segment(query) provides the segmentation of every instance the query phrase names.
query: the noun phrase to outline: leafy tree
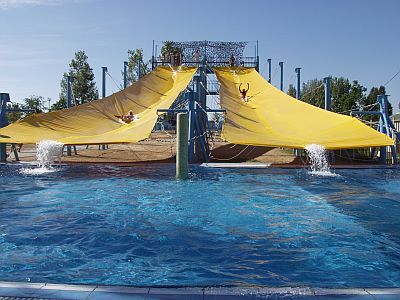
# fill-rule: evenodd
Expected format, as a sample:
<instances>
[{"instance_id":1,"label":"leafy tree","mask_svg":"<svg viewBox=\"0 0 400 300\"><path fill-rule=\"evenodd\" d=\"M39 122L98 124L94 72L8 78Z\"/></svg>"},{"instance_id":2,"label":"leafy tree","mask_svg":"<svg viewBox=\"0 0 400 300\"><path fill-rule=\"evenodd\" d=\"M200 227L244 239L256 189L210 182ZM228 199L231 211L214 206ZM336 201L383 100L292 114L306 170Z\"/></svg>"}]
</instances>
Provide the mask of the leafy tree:
<instances>
[{"instance_id":1,"label":"leafy tree","mask_svg":"<svg viewBox=\"0 0 400 300\"><path fill-rule=\"evenodd\" d=\"M7 115L8 122L12 123L22 118L25 115L21 112L17 111L12 111L14 112L8 112ZM7 109L16 109L16 110L21 108L19 104L17 103L10 103L12 104L7 104Z\"/></svg>"},{"instance_id":2,"label":"leafy tree","mask_svg":"<svg viewBox=\"0 0 400 300\"><path fill-rule=\"evenodd\" d=\"M28 116L34 113L41 113L44 111L45 107L45 101L43 97L41 96L31 95L33 96L28 97L23 99L24 103L22 106L25 109L32 109L33 111L24 113L25 116Z\"/></svg>"},{"instance_id":3,"label":"leafy tree","mask_svg":"<svg viewBox=\"0 0 400 300\"><path fill-rule=\"evenodd\" d=\"M138 76L139 66L140 64L140 77L142 77L147 74L151 71L150 64L151 66L151 61L144 62L143 57L143 49L136 49L134 50L128 49L128 68L127 81L128 85L131 84L139 79ZM124 75L122 70L122 76Z\"/></svg>"},{"instance_id":4,"label":"leafy tree","mask_svg":"<svg viewBox=\"0 0 400 300\"><path fill-rule=\"evenodd\" d=\"M50 111L54 111L63 109L67 108L67 103L66 98L60 98L59 101L56 102L51 106Z\"/></svg>"},{"instance_id":5,"label":"leafy tree","mask_svg":"<svg viewBox=\"0 0 400 300\"><path fill-rule=\"evenodd\" d=\"M383 86L378 87L380 88L374 87L373 86L370 90L368 95L361 104L361 109L369 110L377 104L377 96L386 93L385 87Z\"/></svg>"},{"instance_id":6,"label":"leafy tree","mask_svg":"<svg viewBox=\"0 0 400 300\"><path fill-rule=\"evenodd\" d=\"M301 100L305 102L321 108L325 107L324 106L324 85L322 80L314 79L313 80L309 80L308 82L302 84L301 96Z\"/></svg>"},{"instance_id":7,"label":"leafy tree","mask_svg":"<svg viewBox=\"0 0 400 300\"><path fill-rule=\"evenodd\" d=\"M331 87L332 107L332 111L344 114L350 114L351 110L356 110L359 106L365 96L366 88L359 84L355 79L351 84L349 80L342 77L339 78L335 77L331 81Z\"/></svg>"},{"instance_id":8,"label":"leafy tree","mask_svg":"<svg viewBox=\"0 0 400 300\"><path fill-rule=\"evenodd\" d=\"M13 110L17 110L15 111L11 111L7 113L7 118L10 123L12 123L20 119L35 113L40 113L44 112L46 108L45 105L45 101L43 97L41 96L32 95L32 96L24 98L22 104L18 103L13 103L7 104L7 109ZM16 111L21 109L29 109L33 111ZM50 99L48 98L47 102Z\"/></svg>"},{"instance_id":9,"label":"leafy tree","mask_svg":"<svg viewBox=\"0 0 400 300\"><path fill-rule=\"evenodd\" d=\"M350 114L350 111L359 107L365 97L366 88L361 85L356 80L351 83L348 79L341 77L333 77L330 82L331 98L332 98L331 105L332 111L345 114ZM325 94L323 80L313 79L308 82L303 84L303 87L301 100L324 109L324 102Z\"/></svg>"},{"instance_id":10,"label":"leafy tree","mask_svg":"<svg viewBox=\"0 0 400 300\"><path fill-rule=\"evenodd\" d=\"M386 94L386 91L384 86L380 86L379 88L373 86L369 92L368 96L366 96L360 104L360 110L364 110L379 111L379 106L377 103L377 99L378 95ZM366 115L362 117L366 120L377 121L379 120L379 116L375 115ZM388 102L388 114L392 116L393 110L393 108L390 102Z\"/></svg>"},{"instance_id":11,"label":"leafy tree","mask_svg":"<svg viewBox=\"0 0 400 300\"><path fill-rule=\"evenodd\" d=\"M176 46L175 45L173 41L164 41L161 50L161 56L163 57L163 61L166 62L172 63L172 61L171 57L174 56L180 56L182 53L182 49Z\"/></svg>"},{"instance_id":12,"label":"leafy tree","mask_svg":"<svg viewBox=\"0 0 400 300\"><path fill-rule=\"evenodd\" d=\"M294 98L296 98L296 89L293 84L290 84L288 90L287 94Z\"/></svg>"},{"instance_id":13,"label":"leafy tree","mask_svg":"<svg viewBox=\"0 0 400 300\"><path fill-rule=\"evenodd\" d=\"M165 61L169 61L170 55L174 53L176 51L176 47L174 46L174 42L172 41L165 41L164 43L163 41L163 45L161 49L161 54L164 60Z\"/></svg>"},{"instance_id":14,"label":"leafy tree","mask_svg":"<svg viewBox=\"0 0 400 300\"><path fill-rule=\"evenodd\" d=\"M69 67L70 67L69 71L64 73L60 84L61 88L60 96L59 101L52 105L51 110L55 110L65 108L67 107L67 99L66 95L67 89L67 75L72 76L72 94L73 100L77 104L81 104L96 100L99 98L98 89L97 91L94 75L92 69L87 61L88 57L84 50L80 50L75 53L75 58L70 61Z\"/></svg>"}]
</instances>

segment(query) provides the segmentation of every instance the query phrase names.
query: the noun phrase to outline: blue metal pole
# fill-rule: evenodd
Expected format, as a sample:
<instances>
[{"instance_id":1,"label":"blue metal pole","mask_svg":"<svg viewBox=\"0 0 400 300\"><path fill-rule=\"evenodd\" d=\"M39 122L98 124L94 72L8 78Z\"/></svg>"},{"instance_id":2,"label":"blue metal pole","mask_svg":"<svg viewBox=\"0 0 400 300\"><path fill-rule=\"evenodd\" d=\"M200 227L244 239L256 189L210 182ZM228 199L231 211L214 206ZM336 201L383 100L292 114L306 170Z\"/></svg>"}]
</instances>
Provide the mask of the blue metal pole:
<instances>
[{"instance_id":1,"label":"blue metal pole","mask_svg":"<svg viewBox=\"0 0 400 300\"><path fill-rule=\"evenodd\" d=\"M297 67L299 68L295 68L295 71L297 75L297 82L296 95L296 99L300 99L301 98L301 94L300 85L301 80L300 76L301 78L300 72L301 68Z\"/></svg>"},{"instance_id":2,"label":"blue metal pole","mask_svg":"<svg viewBox=\"0 0 400 300\"><path fill-rule=\"evenodd\" d=\"M296 99L300 99L301 95L300 86L300 72L301 68L297 67L299 68L295 68L295 71L297 76L297 80L296 95ZM294 153L296 157L302 156L301 155L301 149L294 149Z\"/></svg>"},{"instance_id":3,"label":"blue metal pole","mask_svg":"<svg viewBox=\"0 0 400 300\"><path fill-rule=\"evenodd\" d=\"M259 53L258 49L259 51L258 47L259 49L258 45L258 41L257 39L256 46L256 69L258 73L259 71Z\"/></svg>"},{"instance_id":4,"label":"blue metal pole","mask_svg":"<svg viewBox=\"0 0 400 300\"><path fill-rule=\"evenodd\" d=\"M377 100L379 104L381 113L380 124L380 131L385 134L392 138L391 129L390 131L389 123L388 118L389 120L388 111L388 102L387 95L377 95ZM383 164L387 164L387 147L382 147L380 148L381 154L381 161ZM391 146L393 162L397 165L397 157L396 148L393 146Z\"/></svg>"},{"instance_id":5,"label":"blue metal pole","mask_svg":"<svg viewBox=\"0 0 400 300\"><path fill-rule=\"evenodd\" d=\"M138 59L137 64L138 68L137 69L137 77L139 81L141 77L141 59Z\"/></svg>"},{"instance_id":6,"label":"blue metal pole","mask_svg":"<svg viewBox=\"0 0 400 300\"><path fill-rule=\"evenodd\" d=\"M331 78L330 77L326 77L324 78L325 94L325 110L331 111L331 101L330 86L330 82Z\"/></svg>"},{"instance_id":7,"label":"blue metal pole","mask_svg":"<svg viewBox=\"0 0 400 300\"><path fill-rule=\"evenodd\" d=\"M378 100L380 105L382 109L383 125L384 123L385 133L390 137L392 137L389 126L388 117L389 119L388 112L388 104L387 95L378 95Z\"/></svg>"},{"instance_id":8,"label":"blue metal pole","mask_svg":"<svg viewBox=\"0 0 400 300\"><path fill-rule=\"evenodd\" d=\"M1 128L6 126L8 125L7 116L7 102L10 102L10 98L8 93L0 93L0 99L1 103L0 110L1 108L0 115L0 126Z\"/></svg>"},{"instance_id":9,"label":"blue metal pole","mask_svg":"<svg viewBox=\"0 0 400 300\"><path fill-rule=\"evenodd\" d=\"M108 71L107 67L102 67L102 98L105 98L106 96L106 72ZM104 143L101 148L103 149L101 150L105 150L106 149L106 145Z\"/></svg>"},{"instance_id":10,"label":"blue metal pole","mask_svg":"<svg viewBox=\"0 0 400 300\"><path fill-rule=\"evenodd\" d=\"M204 138L204 133L206 129L201 127L201 120L198 119L200 118L195 118L195 125L197 129L197 134L201 133L201 136L198 138L203 155L203 160L206 162L210 161L209 160L209 154L207 150L206 141L205 136ZM199 153L197 153L198 158L199 157ZM199 104L195 105L198 106L198 105ZM199 152L198 150L197 152Z\"/></svg>"},{"instance_id":11,"label":"blue metal pole","mask_svg":"<svg viewBox=\"0 0 400 300\"><path fill-rule=\"evenodd\" d=\"M154 70L154 65L155 57L157 54L154 47L155 46L155 42L153 39L152 46L152 61L151 59L152 65L152 70Z\"/></svg>"},{"instance_id":12,"label":"blue metal pole","mask_svg":"<svg viewBox=\"0 0 400 300\"><path fill-rule=\"evenodd\" d=\"M284 75L283 74L283 68L284 62L280 61L282 62L279 62L280 70L281 71L280 74L281 72L280 76L281 74L280 79L280 90L283 91L283 84L284 86L283 79Z\"/></svg>"},{"instance_id":13,"label":"blue metal pole","mask_svg":"<svg viewBox=\"0 0 400 300\"><path fill-rule=\"evenodd\" d=\"M197 105L200 106L195 108L201 108L196 110L196 114L198 123L198 129L201 130L197 132L202 146L203 154L203 158L207 161L209 153L207 152L208 147L206 133L207 128L208 116L206 112L204 111L207 105L207 74L206 76L207 68L206 62L204 59L199 68L199 87L198 92L199 90Z\"/></svg>"},{"instance_id":14,"label":"blue metal pole","mask_svg":"<svg viewBox=\"0 0 400 300\"><path fill-rule=\"evenodd\" d=\"M267 58L268 66L268 82L271 83L271 74L272 70L271 63L272 61L270 57L268 60Z\"/></svg>"},{"instance_id":15,"label":"blue metal pole","mask_svg":"<svg viewBox=\"0 0 400 300\"><path fill-rule=\"evenodd\" d=\"M67 78L67 89L66 93L67 99L67 108L70 108L72 105L72 99L71 86L72 76L68 75ZM66 152L67 156L71 156L71 146L67 146L66 148Z\"/></svg>"},{"instance_id":16,"label":"blue metal pole","mask_svg":"<svg viewBox=\"0 0 400 300\"><path fill-rule=\"evenodd\" d=\"M193 163L194 161L194 157L195 137L195 120L196 116L195 107L195 98L196 94L194 91L190 91L192 92L187 93L188 99L189 120L189 133L188 137L189 141L188 152L189 163Z\"/></svg>"},{"instance_id":17,"label":"blue metal pole","mask_svg":"<svg viewBox=\"0 0 400 300\"><path fill-rule=\"evenodd\" d=\"M378 95L377 97L377 101L379 104L381 115L380 114L379 124L379 128L380 132L386 134L386 129L384 125L384 115L383 117L384 111L383 104L381 100L382 100L380 96L382 95ZM380 162L385 165L387 164L387 151L386 146L382 146L384 147L380 147Z\"/></svg>"},{"instance_id":18,"label":"blue metal pole","mask_svg":"<svg viewBox=\"0 0 400 300\"><path fill-rule=\"evenodd\" d=\"M72 99L71 86L72 76L68 75L67 78L67 88L66 92L67 102L67 108L70 108L72 105Z\"/></svg>"},{"instance_id":19,"label":"blue metal pole","mask_svg":"<svg viewBox=\"0 0 400 300\"><path fill-rule=\"evenodd\" d=\"M107 67L102 67L102 98L105 98L106 96L106 72L108 71Z\"/></svg>"},{"instance_id":20,"label":"blue metal pole","mask_svg":"<svg viewBox=\"0 0 400 300\"><path fill-rule=\"evenodd\" d=\"M7 93L0 93L0 100L1 104L0 109L0 128L7 126L8 123L7 118L7 104L10 100L9 94ZM7 157L6 148L6 144L1 142L0 147L0 162L6 162Z\"/></svg>"},{"instance_id":21,"label":"blue metal pole","mask_svg":"<svg viewBox=\"0 0 400 300\"><path fill-rule=\"evenodd\" d=\"M126 61L124 61L124 90L127 86L127 74L128 62Z\"/></svg>"}]
</instances>

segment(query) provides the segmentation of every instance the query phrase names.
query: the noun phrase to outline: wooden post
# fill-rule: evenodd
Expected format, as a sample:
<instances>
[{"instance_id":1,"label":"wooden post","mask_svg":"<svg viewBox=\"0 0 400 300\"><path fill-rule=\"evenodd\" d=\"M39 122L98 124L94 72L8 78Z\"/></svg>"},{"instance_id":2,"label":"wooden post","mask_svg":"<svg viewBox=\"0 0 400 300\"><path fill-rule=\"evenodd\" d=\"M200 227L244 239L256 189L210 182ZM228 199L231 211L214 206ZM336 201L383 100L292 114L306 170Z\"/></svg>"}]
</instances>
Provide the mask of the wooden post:
<instances>
[{"instance_id":1,"label":"wooden post","mask_svg":"<svg viewBox=\"0 0 400 300\"><path fill-rule=\"evenodd\" d=\"M176 153L176 179L188 179L188 113L177 113L177 130Z\"/></svg>"}]
</instances>

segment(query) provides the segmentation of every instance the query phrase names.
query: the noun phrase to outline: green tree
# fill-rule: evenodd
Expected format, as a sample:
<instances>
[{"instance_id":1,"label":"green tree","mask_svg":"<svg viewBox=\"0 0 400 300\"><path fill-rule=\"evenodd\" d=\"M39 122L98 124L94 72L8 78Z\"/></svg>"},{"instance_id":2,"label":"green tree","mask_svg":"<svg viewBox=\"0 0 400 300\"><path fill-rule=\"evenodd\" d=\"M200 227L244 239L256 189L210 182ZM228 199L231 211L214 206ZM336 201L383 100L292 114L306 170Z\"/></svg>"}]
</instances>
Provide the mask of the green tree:
<instances>
[{"instance_id":1,"label":"green tree","mask_svg":"<svg viewBox=\"0 0 400 300\"><path fill-rule=\"evenodd\" d=\"M72 76L72 82L71 86L72 92L72 98L73 104L81 104L89 102L98 99L99 97L98 91L96 87L95 78L92 69L87 61L88 57L84 50L80 50L75 53L75 57L71 61L69 65L70 68L69 71L64 73L60 84L61 88L60 96L58 101L52 105L51 110L55 110L65 108L67 107L67 101L66 97L67 87L67 75Z\"/></svg>"},{"instance_id":2,"label":"green tree","mask_svg":"<svg viewBox=\"0 0 400 300\"><path fill-rule=\"evenodd\" d=\"M63 109L67 108L67 102L65 98L60 98L59 101L58 101L51 105L50 111L54 111Z\"/></svg>"},{"instance_id":3,"label":"green tree","mask_svg":"<svg viewBox=\"0 0 400 300\"><path fill-rule=\"evenodd\" d=\"M164 61L169 61L170 59L170 55L174 53L176 51L176 47L174 46L174 42L172 41L164 41L161 50L161 56L163 57Z\"/></svg>"},{"instance_id":4,"label":"green tree","mask_svg":"<svg viewBox=\"0 0 400 300\"><path fill-rule=\"evenodd\" d=\"M356 80L351 83L348 79L341 77L333 77L330 82L331 98L331 110L338 113L346 114L350 114L351 110L357 109L364 100L365 96L366 88L361 85ZM324 108L325 102L324 104L325 94L323 80L313 79L303 85L301 100L321 108Z\"/></svg>"},{"instance_id":5,"label":"green tree","mask_svg":"<svg viewBox=\"0 0 400 300\"><path fill-rule=\"evenodd\" d=\"M384 86L380 86L379 88L375 87L372 87L369 92L368 96L366 96L360 104L360 110L373 111L379 111L379 106L377 102L377 99L378 95L382 95L386 94L386 91ZM379 116L375 115L366 115L362 117L366 120L377 121L379 120ZM392 116L393 110L393 108L390 102L388 102L388 114Z\"/></svg>"},{"instance_id":6,"label":"green tree","mask_svg":"<svg viewBox=\"0 0 400 300\"><path fill-rule=\"evenodd\" d=\"M167 63L173 63L172 55L173 56L180 56L182 53L182 49L177 46L174 45L176 44L172 41L164 41L161 50L160 49L162 58L163 56L163 61Z\"/></svg>"},{"instance_id":7,"label":"green tree","mask_svg":"<svg viewBox=\"0 0 400 300\"><path fill-rule=\"evenodd\" d=\"M289 84L289 86L287 94L294 98L296 98L296 89L293 84Z\"/></svg>"},{"instance_id":8,"label":"green tree","mask_svg":"<svg viewBox=\"0 0 400 300\"><path fill-rule=\"evenodd\" d=\"M351 83L348 79L341 77L340 78L334 77L331 81L332 111L339 113L346 114L350 114L351 110L357 110L360 104L365 97L365 93L367 89L361 85L356 80Z\"/></svg>"},{"instance_id":9,"label":"green tree","mask_svg":"<svg viewBox=\"0 0 400 300\"><path fill-rule=\"evenodd\" d=\"M7 112L7 118L8 122L12 123L22 118L25 115L21 112L17 111L13 111L11 112ZM11 103L7 104L7 109L13 109L17 110L21 108L19 104L17 103Z\"/></svg>"},{"instance_id":10,"label":"green tree","mask_svg":"<svg viewBox=\"0 0 400 300\"><path fill-rule=\"evenodd\" d=\"M144 62L143 55L143 49L136 49L134 50L128 49L128 68L127 81L128 85L129 85L138 80L139 67L140 65L140 78L146 75L147 74L151 71L150 64L151 66L151 61ZM124 75L122 70L122 76Z\"/></svg>"},{"instance_id":11,"label":"green tree","mask_svg":"<svg viewBox=\"0 0 400 300\"><path fill-rule=\"evenodd\" d=\"M24 113L24 116L28 116L34 113L40 113L44 112L45 108L45 99L41 96L31 95L33 96L28 97L23 99L24 103L22 106L22 108L26 109L30 109L34 111Z\"/></svg>"},{"instance_id":12,"label":"green tree","mask_svg":"<svg viewBox=\"0 0 400 300\"><path fill-rule=\"evenodd\" d=\"M301 100L305 102L321 108L325 107L324 106L324 85L322 80L314 79L313 80L309 80L308 82L302 84L301 96Z\"/></svg>"}]
</instances>

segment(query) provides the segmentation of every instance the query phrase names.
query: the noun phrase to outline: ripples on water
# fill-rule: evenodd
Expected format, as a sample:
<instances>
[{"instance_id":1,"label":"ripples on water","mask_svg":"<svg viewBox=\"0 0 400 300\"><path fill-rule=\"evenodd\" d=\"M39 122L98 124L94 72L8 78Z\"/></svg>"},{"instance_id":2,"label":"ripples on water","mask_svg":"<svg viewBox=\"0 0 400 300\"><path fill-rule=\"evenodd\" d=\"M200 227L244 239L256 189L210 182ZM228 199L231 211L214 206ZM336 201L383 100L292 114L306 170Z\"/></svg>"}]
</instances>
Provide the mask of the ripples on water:
<instances>
[{"instance_id":1,"label":"ripples on water","mask_svg":"<svg viewBox=\"0 0 400 300\"><path fill-rule=\"evenodd\" d=\"M311 176L306 170L233 170L192 168L190 181L175 181L173 165L121 167L103 166L62 166L57 172L31 176L19 174L20 167L3 165L0 170L2 183L0 197L0 279L12 281L56 282L142 285L247 285L252 284L272 286L380 286L393 287L399 285L400 272L399 241L399 170L341 170L338 177Z\"/></svg>"}]
</instances>

